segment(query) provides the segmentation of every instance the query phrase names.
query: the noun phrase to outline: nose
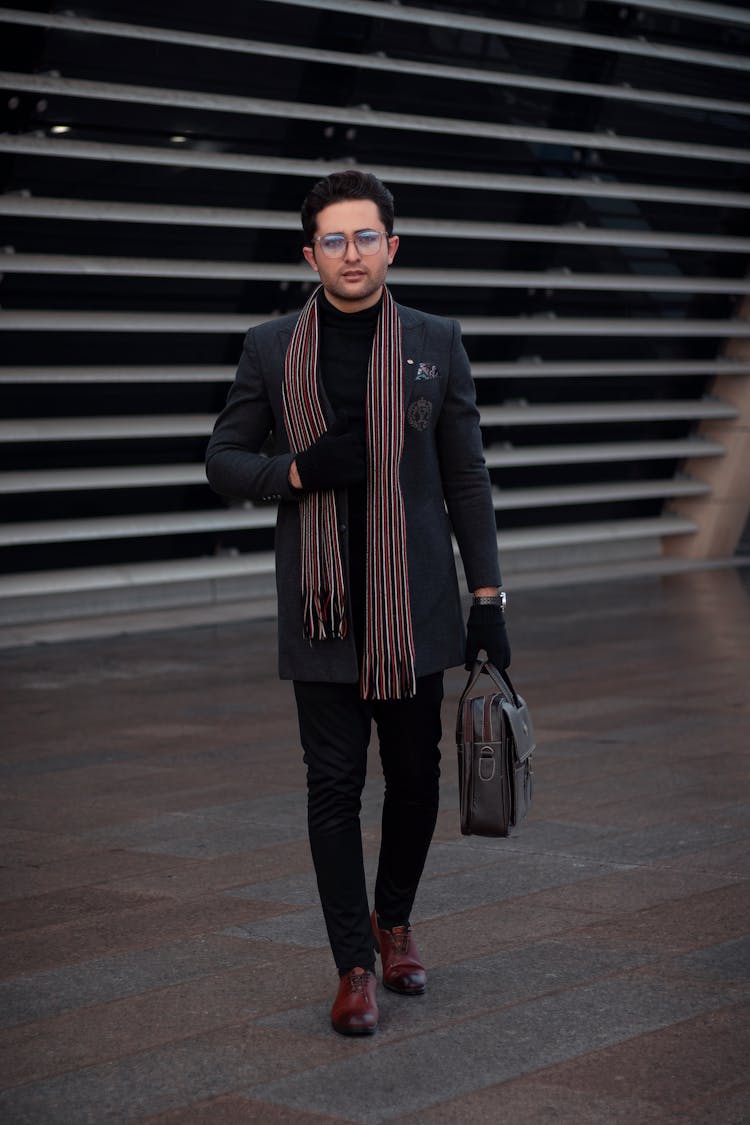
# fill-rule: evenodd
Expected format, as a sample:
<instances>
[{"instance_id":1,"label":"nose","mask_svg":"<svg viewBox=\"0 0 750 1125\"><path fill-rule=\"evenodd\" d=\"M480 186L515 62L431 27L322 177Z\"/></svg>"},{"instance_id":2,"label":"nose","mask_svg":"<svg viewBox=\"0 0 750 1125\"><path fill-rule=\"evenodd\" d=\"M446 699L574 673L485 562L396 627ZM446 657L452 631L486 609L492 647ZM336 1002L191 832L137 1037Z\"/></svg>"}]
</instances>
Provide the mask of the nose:
<instances>
[{"instance_id":1,"label":"nose","mask_svg":"<svg viewBox=\"0 0 750 1125\"><path fill-rule=\"evenodd\" d=\"M347 240L345 255L344 256L346 261L358 261L361 256L355 241L353 238Z\"/></svg>"}]
</instances>

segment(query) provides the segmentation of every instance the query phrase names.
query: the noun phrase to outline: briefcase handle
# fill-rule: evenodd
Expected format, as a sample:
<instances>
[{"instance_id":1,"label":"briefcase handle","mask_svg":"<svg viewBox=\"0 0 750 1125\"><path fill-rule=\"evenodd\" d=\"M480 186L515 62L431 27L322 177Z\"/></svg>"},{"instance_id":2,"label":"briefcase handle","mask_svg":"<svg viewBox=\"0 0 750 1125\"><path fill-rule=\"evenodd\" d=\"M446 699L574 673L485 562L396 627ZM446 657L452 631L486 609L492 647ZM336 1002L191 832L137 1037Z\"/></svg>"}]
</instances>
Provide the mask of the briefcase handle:
<instances>
[{"instance_id":1,"label":"briefcase handle","mask_svg":"<svg viewBox=\"0 0 750 1125\"><path fill-rule=\"evenodd\" d=\"M507 670L501 671L488 660L476 659L469 674L467 683L459 700L458 708L459 722L465 700L476 684L479 677L482 673L487 673L495 685L508 701L513 704L516 708L520 707L520 701Z\"/></svg>"},{"instance_id":2,"label":"briefcase handle","mask_svg":"<svg viewBox=\"0 0 750 1125\"><path fill-rule=\"evenodd\" d=\"M501 671L488 660L476 659L470 672L468 680L461 698L468 695L475 685L480 675L484 673L488 674L498 688L515 706L519 706L519 699L507 670Z\"/></svg>"}]
</instances>

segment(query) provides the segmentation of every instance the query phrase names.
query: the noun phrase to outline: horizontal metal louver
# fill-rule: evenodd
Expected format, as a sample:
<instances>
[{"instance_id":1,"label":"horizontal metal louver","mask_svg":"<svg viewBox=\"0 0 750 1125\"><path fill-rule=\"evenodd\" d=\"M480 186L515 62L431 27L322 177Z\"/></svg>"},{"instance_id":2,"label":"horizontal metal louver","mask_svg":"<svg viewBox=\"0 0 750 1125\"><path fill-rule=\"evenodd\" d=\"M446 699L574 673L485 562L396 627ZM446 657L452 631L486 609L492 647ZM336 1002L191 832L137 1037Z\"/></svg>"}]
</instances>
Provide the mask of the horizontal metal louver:
<instances>
[{"instance_id":1,"label":"horizontal metal louver","mask_svg":"<svg viewBox=\"0 0 750 1125\"><path fill-rule=\"evenodd\" d=\"M337 167L367 166L395 190L401 247L389 279L398 300L459 320L474 371L502 556L513 572L552 561L649 558L669 539L694 535L696 524L669 505L711 494L695 466L720 464L739 414L732 388L750 375L746 212L750 99L750 15L744 8L695 0L644 0L636 8L604 0L591 11L555 6L539 19L519 0L462 6L391 4L378 0L259 0L245 29L218 5L197 25L176 8L168 21L124 0L115 19L0 7L0 31L18 40L12 70L1 72L9 118L0 140L6 171L0 202L0 303L1 493L0 618L32 620L36 601L41 616L235 597L255 582L267 598L275 506L226 505L206 485L201 456L248 328L301 307L316 279L300 256L298 205L309 183Z\"/></svg>"}]
</instances>

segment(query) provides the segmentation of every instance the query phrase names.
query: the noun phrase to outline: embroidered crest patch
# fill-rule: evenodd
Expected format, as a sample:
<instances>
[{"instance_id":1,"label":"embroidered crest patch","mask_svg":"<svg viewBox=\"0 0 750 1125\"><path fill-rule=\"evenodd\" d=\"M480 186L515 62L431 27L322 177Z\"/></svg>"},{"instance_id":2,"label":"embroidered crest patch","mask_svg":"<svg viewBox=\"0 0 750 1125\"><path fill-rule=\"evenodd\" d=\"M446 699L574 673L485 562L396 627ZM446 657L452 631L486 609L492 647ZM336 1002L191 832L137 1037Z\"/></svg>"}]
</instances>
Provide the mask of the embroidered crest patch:
<instances>
[{"instance_id":1,"label":"embroidered crest patch","mask_svg":"<svg viewBox=\"0 0 750 1125\"><path fill-rule=\"evenodd\" d=\"M419 381L435 379L439 377L439 371L436 365L429 364L425 362L421 362L420 361L415 379Z\"/></svg>"},{"instance_id":2,"label":"embroidered crest patch","mask_svg":"<svg viewBox=\"0 0 750 1125\"><path fill-rule=\"evenodd\" d=\"M413 402L409 407L407 413L407 418L410 426L417 430L425 430L429 424L432 412L432 403L424 397L420 397Z\"/></svg>"}]
</instances>

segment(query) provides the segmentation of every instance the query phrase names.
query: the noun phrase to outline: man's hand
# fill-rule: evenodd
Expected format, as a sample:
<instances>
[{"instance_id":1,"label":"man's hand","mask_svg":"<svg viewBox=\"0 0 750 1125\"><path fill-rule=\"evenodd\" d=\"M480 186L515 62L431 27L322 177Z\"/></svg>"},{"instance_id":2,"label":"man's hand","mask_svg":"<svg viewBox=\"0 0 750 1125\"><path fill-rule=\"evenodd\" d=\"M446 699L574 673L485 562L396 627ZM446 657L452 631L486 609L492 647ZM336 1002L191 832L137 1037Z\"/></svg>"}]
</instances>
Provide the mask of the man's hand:
<instances>
[{"instance_id":1,"label":"man's hand","mask_svg":"<svg viewBox=\"0 0 750 1125\"><path fill-rule=\"evenodd\" d=\"M300 487L306 491L317 491L345 487L359 483L365 479L366 469L365 446L363 436L349 429L349 419L340 416L322 436L307 449L298 454L290 467L289 480L293 487Z\"/></svg>"},{"instance_id":2,"label":"man's hand","mask_svg":"<svg viewBox=\"0 0 750 1125\"><path fill-rule=\"evenodd\" d=\"M511 661L511 651L503 611L499 605L473 605L470 610L467 625L467 639L465 655L465 668L470 671L480 651L485 650L489 661L501 671L507 668Z\"/></svg>"}]
</instances>

